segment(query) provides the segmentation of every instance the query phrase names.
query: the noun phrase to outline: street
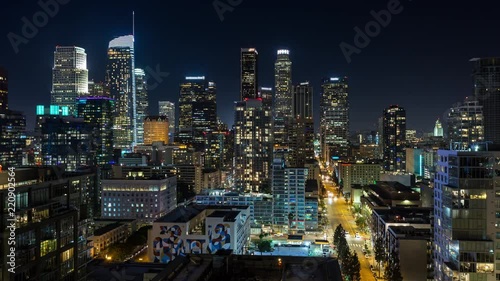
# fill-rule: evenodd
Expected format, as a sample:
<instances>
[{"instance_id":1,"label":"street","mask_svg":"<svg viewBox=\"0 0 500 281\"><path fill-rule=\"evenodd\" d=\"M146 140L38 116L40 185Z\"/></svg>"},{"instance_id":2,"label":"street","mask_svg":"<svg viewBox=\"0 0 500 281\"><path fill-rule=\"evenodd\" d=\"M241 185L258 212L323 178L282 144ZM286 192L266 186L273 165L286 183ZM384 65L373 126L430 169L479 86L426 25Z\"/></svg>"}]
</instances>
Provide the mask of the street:
<instances>
[{"instance_id":1,"label":"street","mask_svg":"<svg viewBox=\"0 0 500 281\"><path fill-rule=\"evenodd\" d=\"M340 224L350 234L345 236L350 249L357 252L361 268L361 280L366 281L371 281L376 280L370 269L370 262L373 262L373 253L371 258L366 258L362 251L365 243L369 243L369 235L361 233L359 238L355 238L355 233L358 232L354 217L353 217L348 205L343 197L339 196L337 189L330 180L326 179L323 183L327 191L333 193L333 198L325 198L325 204L327 205L329 222L331 223L331 227L333 231ZM377 275L378 277L378 271L376 271Z\"/></svg>"}]
</instances>

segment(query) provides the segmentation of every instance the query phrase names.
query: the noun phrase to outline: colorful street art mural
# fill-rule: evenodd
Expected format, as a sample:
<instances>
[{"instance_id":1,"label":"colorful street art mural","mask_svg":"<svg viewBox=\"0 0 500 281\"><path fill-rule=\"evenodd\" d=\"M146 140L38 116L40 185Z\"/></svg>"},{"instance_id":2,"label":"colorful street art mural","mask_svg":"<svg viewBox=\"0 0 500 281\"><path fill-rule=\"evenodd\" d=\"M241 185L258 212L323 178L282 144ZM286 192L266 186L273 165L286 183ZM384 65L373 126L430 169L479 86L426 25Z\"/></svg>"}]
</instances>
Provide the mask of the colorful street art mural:
<instances>
[{"instance_id":1,"label":"colorful street art mural","mask_svg":"<svg viewBox=\"0 0 500 281\"><path fill-rule=\"evenodd\" d=\"M216 250L223 249L230 249L231 245L230 242L230 229L228 224L225 225L221 224L217 224L213 230L211 225L208 226L208 237L209 243L207 247L207 251L210 253L214 253L218 251Z\"/></svg>"},{"instance_id":2,"label":"colorful street art mural","mask_svg":"<svg viewBox=\"0 0 500 281\"><path fill-rule=\"evenodd\" d=\"M168 228L164 226L160 227L160 235L164 236L164 238L156 237L153 242L153 250L154 258L153 262L158 263L167 263L173 260L178 256L185 256L185 247L183 239L181 238L182 234L182 229L177 225L171 226L173 227Z\"/></svg>"},{"instance_id":3,"label":"colorful street art mural","mask_svg":"<svg viewBox=\"0 0 500 281\"><path fill-rule=\"evenodd\" d=\"M168 226L160 226L160 231L155 234L155 237L152 243L153 255L153 262L158 263L167 263L179 256L183 256L188 253L193 254L211 253L214 254L221 249L231 249L231 245L230 224L217 224L216 226L208 225L207 228L206 236L196 235L190 237L189 234L187 237L182 235L182 229L178 225ZM204 237L208 239L201 239Z\"/></svg>"}]
</instances>

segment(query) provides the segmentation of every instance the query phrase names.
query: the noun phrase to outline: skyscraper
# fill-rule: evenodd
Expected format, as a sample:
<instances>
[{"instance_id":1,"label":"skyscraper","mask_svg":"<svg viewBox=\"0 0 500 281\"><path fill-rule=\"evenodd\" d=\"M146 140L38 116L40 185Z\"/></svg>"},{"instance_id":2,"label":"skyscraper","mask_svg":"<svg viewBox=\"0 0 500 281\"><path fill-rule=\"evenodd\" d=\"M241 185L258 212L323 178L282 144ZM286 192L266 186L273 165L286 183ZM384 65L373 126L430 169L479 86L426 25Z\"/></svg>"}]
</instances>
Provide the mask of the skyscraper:
<instances>
[{"instance_id":1,"label":"skyscraper","mask_svg":"<svg viewBox=\"0 0 500 281\"><path fill-rule=\"evenodd\" d=\"M474 68L472 74L474 85L474 94L479 103L479 105L483 107L484 121L484 141L490 141L496 144L500 144L500 111L498 110L500 107L500 57L496 58L476 58L471 60L474 64Z\"/></svg>"},{"instance_id":2,"label":"skyscraper","mask_svg":"<svg viewBox=\"0 0 500 281\"><path fill-rule=\"evenodd\" d=\"M73 46L57 46L54 55L54 66L52 72L52 80L51 105L64 106L68 106L70 115L76 115L76 101L77 97L88 94L88 82L87 55L84 48Z\"/></svg>"},{"instance_id":3,"label":"skyscraper","mask_svg":"<svg viewBox=\"0 0 500 281\"><path fill-rule=\"evenodd\" d=\"M0 68L0 111L4 111L8 110L8 74L7 70L1 67Z\"/></svg>"},{"instance_id":4,"label":"skyscraper","mask_svg":"<svg viewBox=\"0 0 500 281\"><path fill-rule=\"evenodd\" d=\"M349 94L348 79L347 77L339 78L328 78L323 80L321 97L320 102L320 127L321 141L322 157L324 161L330 161L332 157L344 157L348 156L349 135L349 102L348 98Z\"/></svg>"},{"instance_id":5,"label":"skyscraper","mask_svg":"<svg viewBox=\"0 0 500 281\"><path fill-rule=\"evenodd\" d=\"M292 63L289 56L289 50L277 50L277 59L275 63L275 88L274 113L274 124L273 128L274 138L274 143L278 145L288 145L288 137L287 130L292 113Z\"/></svg>"},{"instance_id":6,"label":"skyscraper","mask_svg":"<svg viewBox=\"0 0 500 281\"><path fill-rule=\"evenodd\" d=\"M169 144L169 119L165 116L147 116L144 120L144 145L150 145L154 142L162 142L165 144Z\"/></svg>"},{"instance_id":7,"label":"skyscraper","mask_svg":"<svg viewBox=\"0 0 500 281\"><path fill-rule=\"evenodd\" d=\"M191 144L195 146L196 151L203 151L204 147L204 134L216 130L217 123L216 92L216 84L206 80L204 76L196 76L192 77L188 76L180 86L179 109L179 119L178 138L176 141L186 144Z\"/></svg>"},{"instance_id":8,"label":"skyscraper","mask_svg":"<svg viewBox=\"0 0 500 281\"><path fill-rule=\"evenodd\" d=\"M263 107L263 103L262 99L249 99L245 101L236 102L235 109L235 123L234 128L235 132L234 139L234 154L235 186L242 191L250 192L251 191L259 191L263 186L268 185L272 153L271 124L271 112Z\"/></svg>"},{"instance_id":9,"label":"skyscraper","mask_svg":"<svg viewBox=\"0 0 500 281\"><path fill-rule=\"evenodd\" d=\"M485 140L484 135L484 127L483 108L476 99L475 97L467 97L463 103L457 103L449 110L447 118L447 134L450 150L468 150L473 143L483 142Z\"/></svg>"},{"instance_id":10,"label":"skyscraper","mask_svg":"<svg viewBox=\"0 0 500 281\"><path fill-rule=\"evenodd\" d=\"M259 97L258 94L258 51L254 48L241 48L241 86L240 90L241 96L241 100L250 99L255 99Z\"/></svg>"},{"instance_id":11,"label":"skyscraper","mask_svg":"<svg viewBox=\"0 0 500 281\"><path fill-rule=\"evenodd\" d=\"M135 128L136 118L136 93L135 78L134 37L131 35L116 38L109 43L107 57L106 82L110 92L110 97L115 100L114 129L113 127L114 148L124 151L132 151L132 147L136 140L136 132Z\"/></svg>"},{"instance_id":12,"label":"skyscraper","mask_svg":"<svg viewBox=\"0 0 500 281\"><path fill-rule=\"evenodd\" d=\"M4 168L9 167L14 167L22 165L22 154L26 144L26 140L22 138L26 129L26 119L22 112L8 110L4 111L0 111L0 163Z\"/></svg>"},{"instance_id":13,"label":"skyscraper","mask_svg":"<svg viewBox=\"0 0 500 281\"><path fill-rule=\"evenodd\" d=\"M161 116L165 116L168 118L169 124L169 141L172 142L173 140L173 136L175 132L176 122L176 112L175 103L168 101L159 101L159 115Z\"/></svg>"},{"instance_id":14,"label":"skyscraper","mask_svg":"<svg viewBox=\"0 0 500 281\"><path fill-rule=\"evenodd\" d=\"M110 165L113 159L113 111L115 108L115 101L107 97L80 97L77 104L78 117L83 119L85 123L89 124L93 131L95 150L96 163L100 166Z\"/></svg>"},{"instance_id":15,"label":"skyscraper","mask_svg":"<svg viewBox=\"0 0 500 281\"><path fill-rule=\"evenodd\" d=\"M437 119L435 124L434 131L434 137L443 137L443 128L441 123L439 119Z\"/></svg>"},{"instance_id":16,"label":"skyscraper","mask_svg":"<svg viewBox=\"0 0 500 281\"><path fill-rule=\"evenodd\" d=\"M137 143L144 143L144 118L149 115L149 110L147 82L145 73L143 69L135 68L136 92L136 123L137 139Z\"/></svg>"},{"instance_id":17,"label":"skyscraper","mask_svg":"<svg viewBox=\"0 0 500 281\"><path fill-rule=\"evenodd\" d=\"M89 90L88 96L94 96L109 97L110 95L109 90L105 82L95 82L92 80L91 79L88 83L88 92Z\"/></svg>"},{"instance_id":18,"label":"skyscraper","mask_svg":"<svg viewBox=\"0 0 500 281\"><path fill-rule=\"evenodd\" d=\"M313 89L309 82L304 82L292 87L292 113L293 117L290 118L289 141L289 146L292 156L290 160L290 167L304 167L306 162L314 159L314 131L313 108Z\"/></svg>"},{"instance_id":19,"label":"skyscraper","mask_svg":"<svg viewBox=\"0 0 500 281\"><path fill-rule=\"evenodd\" d=\"M405 170L406 166L405 144L406 140L406 113L405 109L396 105L392 105L383 111L383 150L384 170L397 172Z\"/></svg>"},{"instance_id":20,"label":"skyscraper","mask_svg":"<svg viewBox=\"0 0 500 281\"><path fill-rule=\"evenodd\" d=\"M461 151L439 150L434 187L434 249L435 261L434 280L438 281L459 280L495 280L495 272L499 271L500 267L496 260L498 253L497 245L500 241L497 235L498 229L498 218L500 214L499 201L496 196L499 189L499 177L497 172L500 167L497 160L500 156L500 151L484 151Z\"/></svg>"}]
</instances>

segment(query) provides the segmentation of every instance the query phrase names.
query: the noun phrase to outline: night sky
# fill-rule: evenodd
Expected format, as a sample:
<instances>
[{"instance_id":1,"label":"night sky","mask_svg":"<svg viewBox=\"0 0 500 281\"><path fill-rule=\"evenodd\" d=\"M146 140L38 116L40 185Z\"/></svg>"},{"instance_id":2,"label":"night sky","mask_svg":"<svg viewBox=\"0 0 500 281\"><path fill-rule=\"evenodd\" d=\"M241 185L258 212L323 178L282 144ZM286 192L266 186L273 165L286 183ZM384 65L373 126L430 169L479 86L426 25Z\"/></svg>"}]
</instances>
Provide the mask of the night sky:
<instances>
[{"instance_id":1,"label":"night sky","mask_svg":"<svg viewBox=\"0 0 500 281\"><path fill-rule=\"evenodd\" d=\"M497 1L459 1L401 0L403 11L393 16L389 25L381 30L360 53L352 55L350 65L346 60L339 46L342 41L353 45L356 25L362 29L373 19L369 11L387 9L389 1L336 1L244 0L230 12L224 12L222 22L211 1L196 1L184 0L172 1L64 0L69 2L59 7L59 11L25 44L20 44L16 55L7 35L11 32L22 36L23 16L32 21L34 15L42 9L36 1L23 0L2 2L0 33L0 64L9 70L9 109L25 111L29 127L33 127L36 104L49 104L54 50L56 45L75 45L85 48L88 56L89 79L104 81L107 43L115 37L132 33L132 10L136 12L136 67L157 69L171 74L149 92L150 114L157 114L157 100L177 101L179 83L184 76L204 75L218 84L218 111L224 122L233 124L233 102L239 99L239 52L241 47L256 47L259 52L259 72L260 86L274 87L274 64L277 48L288 48L291 52L294 84L309 80L314 86L315 107L319 105L320 82L323 77L348 76L350 80L351 130L373 129L383 109L394 103L406 108L408 128L431 132L435 122L454 103L460 101L472 93L471 73L472 65L468 60L474 57L500 56L500 20ZM238 3L238 0L218 0L222 3Z\"/></svg>"}]
</instances>

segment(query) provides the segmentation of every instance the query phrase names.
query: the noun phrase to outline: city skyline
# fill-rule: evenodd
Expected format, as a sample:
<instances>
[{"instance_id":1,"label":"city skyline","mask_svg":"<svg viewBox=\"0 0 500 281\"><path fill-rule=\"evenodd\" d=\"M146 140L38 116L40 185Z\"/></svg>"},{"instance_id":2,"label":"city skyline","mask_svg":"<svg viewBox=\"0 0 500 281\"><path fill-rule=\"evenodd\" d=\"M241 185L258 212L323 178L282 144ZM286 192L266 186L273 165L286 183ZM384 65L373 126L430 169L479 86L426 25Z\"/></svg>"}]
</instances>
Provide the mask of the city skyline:
<instances>
[{"instance_id":1,"label":"city skyline","mask_svg":"<svg viewBox=\"0 0 500 281\"><path fill-rule=\"evenodd\" d=\"M245 2L224 15L222 22L211 3L194 5L192 14L185 16L193 20L187 25L168 25L176 22L187 8L185 3L174 3L171 10L156 11L126 0L119 8L112 4L101 5L99 11L93 10L97 23L78 23L88 9L83 3L73 2L60 6L59 12L27 43L18 45L19 52L15 54L8 38L0 43L0 51L6 55L3 65L10 73L11 109L23 111L27 116L28 127L33 128L36 104L49 104L50 94L50 62L54 47L58 45L74 45L87 49L89 78L97 82L104 80L106 46L109 41L118 36L132 33L132 10L136 10L136 67L145 69L146 73L170 73L166 78L161 76L151 83L149 103L153 105L151 112L157 112L157 100L176 100L178 83L186 75L203 75L218 82L219 102L219 114L225 123L233 124L232 103L238 100L239 48L255 47L259 52L259 87L270 87L274 85L273 67L278 49L289 49L294 66L293 82L310 81L317 90L323 77L349 76L351 85L351 130L373 129L382 109L392 104L399 104L407 109L409 128L431 132L436 118L440 118L450 105L473 93L471 73L473 66L469 61L472 57L490 57L498 55L495 50L499 40L484 35L494 31L483 13L489 13L489 1L482 1L472 8L456 2L448 16L436 17L445 9L444 4L435 4L431 10L423 3L403 3L403 13L392 16L392 22L379 33L361 53L352 55L350 65L338 45L343 42L351 44L355 35L354 26L362 27L373 19L369 12L385 9L388 2L381 1L365 7L344 3L331 14L339 16L334 21L322 18L334 3L318 3L301 10L293 2L281 8L280 3ZM42 8L35 4L26 7L10 2L7 6L10 12L6 17L10 24L2 28L5 34L13 33L20 34L24 23L19 19L25 16L29 19ZM211 37L221 43L201 48L190 39L185 42L181 41L182 35L206 27ZM302 11L306 18L318 17L323 19L309 23L301 22L293 23L293 13L288 17L276 13L278 8L295 13ZM249 28L244 24L257 9L264 15L275 13L273 18ZM281 22L280 26L288 26L272 31L266 29L266 24L272 25ZM420 116L419 108L430 101L425 116ZM26 76L35 77L32 83L21 83ZM315 34L326 34L328 44L322 44L321 36ZM315 91L314 104L318 107L319 91ZM469 9L482 11L481 17L471 13ZM111 8L116 9L114 17L108 17ZM427 21L421 21L418 15L427 15ZM228 36L236 31L241 32L242 36ZM168 42L157 34L168 36ZM66 26L64 22L70 22L73 29ZM455 20L465 14L464 20ZM168 19L158 16L168 14ZM31 61L38 61L32 68ZM316 30L309 34L307 30Z\"/></svg>"}]
</instances>

